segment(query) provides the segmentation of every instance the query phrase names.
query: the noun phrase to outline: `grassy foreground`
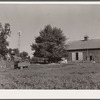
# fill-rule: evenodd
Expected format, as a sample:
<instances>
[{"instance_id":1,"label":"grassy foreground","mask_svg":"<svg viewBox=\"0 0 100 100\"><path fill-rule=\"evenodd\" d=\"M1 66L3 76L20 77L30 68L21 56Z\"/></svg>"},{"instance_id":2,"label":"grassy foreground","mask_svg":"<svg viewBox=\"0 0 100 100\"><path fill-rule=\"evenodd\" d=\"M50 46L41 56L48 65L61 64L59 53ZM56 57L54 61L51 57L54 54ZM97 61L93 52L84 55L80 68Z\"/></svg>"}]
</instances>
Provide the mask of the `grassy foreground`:
<instances>
[{"instance_id":1,"label":"grassy foreground","mask_svg":"<svg viewBox=\"0 0 100 100\"><path fill-rule=\"evenodd\" d=\"M90 63L83 63L79 64L54 64L38 65L34 64L32 65L28 68L22 70L18 69L6 68L4 69L1 68L0 71L0 89L100 89L100 63L94 63L96 64Z\"/></svg>"}]
</instances>

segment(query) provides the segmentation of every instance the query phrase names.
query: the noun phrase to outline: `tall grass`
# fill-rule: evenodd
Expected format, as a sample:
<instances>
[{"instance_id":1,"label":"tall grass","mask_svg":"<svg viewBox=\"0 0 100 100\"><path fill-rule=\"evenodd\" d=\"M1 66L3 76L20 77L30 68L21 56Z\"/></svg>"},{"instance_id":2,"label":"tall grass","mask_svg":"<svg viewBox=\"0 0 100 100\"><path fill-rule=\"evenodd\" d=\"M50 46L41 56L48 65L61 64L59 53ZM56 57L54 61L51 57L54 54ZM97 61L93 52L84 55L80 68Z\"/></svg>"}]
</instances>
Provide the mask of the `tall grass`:
<instances>
[{"instance_id":1,"label":"tall grass","mask_svg":"<svg viewBox=\"0 0 100 100\"><path fill-rule=\"evenodd\" d=\"M12 69L3 71L0 74L4 75L3 76L3 79L4 81L0 83L1 84L0 88L7 89L100 89L100 64L98 63L94 65L95 64L89 63L80 63L82 64L77 64L69 65L65 64L59 65L61 64L51 65L31 65L30 68L25 69L21 70L17 69L17 70Z\"/></svg>"}]
</instances>

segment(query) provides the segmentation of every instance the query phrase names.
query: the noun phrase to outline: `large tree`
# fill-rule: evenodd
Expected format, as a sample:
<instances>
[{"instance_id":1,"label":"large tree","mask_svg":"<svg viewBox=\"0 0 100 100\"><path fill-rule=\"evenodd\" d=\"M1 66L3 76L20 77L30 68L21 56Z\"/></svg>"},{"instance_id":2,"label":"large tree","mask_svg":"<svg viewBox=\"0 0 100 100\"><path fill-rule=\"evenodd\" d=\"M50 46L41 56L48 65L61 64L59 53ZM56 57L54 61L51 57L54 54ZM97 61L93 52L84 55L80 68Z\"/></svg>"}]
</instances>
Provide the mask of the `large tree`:
<instances>
[{"instance_id":1,"label":"large tree","mask_svg":"<svg viewBox=\"0 0 100 100\"><path fill-rule=\"evenodd\" d=\"M35 51L34 54L35 57L39 57L48 58L48 61L51 62L58 62L58 61L62 59L60 58L67 56L67 54L65 46L66 37L64 36L63 31L59 28L55 27L51 27L51 25L46 25L48 26L45 26L43 30L40 31L40 35L39 36L35 38L35 44L34 42L31 46L31 49Z\"/></svg>"},{"instance_id":2,"label":"large tree","mask_svg":"<svg viewBox=\"0 0 100 100\"><path fill-rule=\"evenodd\" d=\"M7 48L9 45L8 41L7 40L7 39L10 35L11 31L10 30L10 24L8 23L7 22L4 26L4 28L0 22L0 54L2 57L6 57L5 56L8 52L8 48Z\"/></svg>"}]
</instances>

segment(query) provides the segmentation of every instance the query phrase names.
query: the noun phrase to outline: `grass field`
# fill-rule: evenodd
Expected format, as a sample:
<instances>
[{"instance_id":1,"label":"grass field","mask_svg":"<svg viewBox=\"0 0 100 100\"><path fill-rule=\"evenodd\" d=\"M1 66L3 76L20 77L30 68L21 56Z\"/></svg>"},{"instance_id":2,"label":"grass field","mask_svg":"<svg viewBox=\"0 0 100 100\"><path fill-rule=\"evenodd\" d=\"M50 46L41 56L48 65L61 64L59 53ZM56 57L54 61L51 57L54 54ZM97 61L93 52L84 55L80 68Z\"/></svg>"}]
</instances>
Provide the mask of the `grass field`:
<instances>
[{"instance_id":1,"label":"grass field","mask_svg":"<svg viewBox=\"0 0 100 100\"><path fill-rule=\"evenodd\" d=\"M78 64L50 64L38 65L34 64L29 67L22 70L18 69L6 68L2 69L1 67L0 72L0 89L100 89L100 63L82 63Z\"/></svg>"}]
</instances>

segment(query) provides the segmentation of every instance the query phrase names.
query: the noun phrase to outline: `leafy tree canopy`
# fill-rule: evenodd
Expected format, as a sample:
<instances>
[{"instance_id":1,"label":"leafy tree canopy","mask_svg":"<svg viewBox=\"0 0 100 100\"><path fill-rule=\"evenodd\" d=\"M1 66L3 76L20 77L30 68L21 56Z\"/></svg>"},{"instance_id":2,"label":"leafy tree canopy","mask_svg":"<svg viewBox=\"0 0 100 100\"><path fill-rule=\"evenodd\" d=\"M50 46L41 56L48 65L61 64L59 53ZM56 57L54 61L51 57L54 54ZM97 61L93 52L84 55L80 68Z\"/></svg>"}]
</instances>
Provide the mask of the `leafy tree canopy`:
<instances>
[{"instance_id":1,"label":"leafy tree canopy","mask_svg":"<svg viewBox=\"0 0 100 100\"><path fill-rule=\"evenodd\" d=\"M17 56L19 56L19 52L18 48L15 48L11 50L11 54Z\"/></svg>"},{"instance_id":2,"label":"leafy tree canopy","mask_svg":"<svg viewBox=\"0 0 100 100\"><path fill-rule=\"evenodd\" d=\"M29 57L27 52L25 51L24 51L20 53L20 57L24 60L24 59L28 59L28 57Z\"/></svg>"},{"instance_id":3,"label":"leafy tree canopy","mask_svg":"<svg viewBox=\"0 0 100 100\"><path fill-rule=\"evenodd\" d=\"M32 44L31 47L32 50L35 50L34 55L36 57L41 57L48 58L49 60L49 62L58 62L58 61L62 59L60 58L67 56L66 50L65 47L66 38L63 33L63 31L59 28L55 27L51 27L51 25L46 25L44 29L40 31L40 35L39 36L35 38L35 43Z\"/></svg>"},{"instance_id":4,"label":"leafy tree canopy","mask_svg":"<svg viewBox=\"0 0 100 100\"><path fill-rule=\"evenodd\" d=\"M8 52L8 48L6 47L10 45L9 44L7 40L7 39L10 35L11 31L10 30L10 24L9 23L5 23L4 28L0 22L0 55L2 55L2 57L6 57L5 56Z\"/></svg>"}]
</instances>

